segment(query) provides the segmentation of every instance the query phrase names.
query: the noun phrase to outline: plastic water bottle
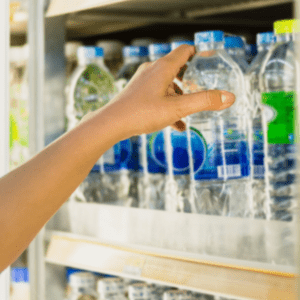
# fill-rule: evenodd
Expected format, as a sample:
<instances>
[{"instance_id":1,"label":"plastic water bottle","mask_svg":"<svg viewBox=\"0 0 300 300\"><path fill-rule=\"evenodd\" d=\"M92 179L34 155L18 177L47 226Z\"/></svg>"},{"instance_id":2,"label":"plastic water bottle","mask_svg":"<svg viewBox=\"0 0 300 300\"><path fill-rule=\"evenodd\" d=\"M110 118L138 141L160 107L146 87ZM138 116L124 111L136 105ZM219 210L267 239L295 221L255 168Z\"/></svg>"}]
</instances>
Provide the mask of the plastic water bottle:
<instances>
[{"instance_id":1,"label":"plastic water bottle","mask_svg":"<svg viewBox=\"0 0 300 300\"><path fill-rule=\"evenodd\" d=\"M96 283L96 279L94 275L92 273L86 272L77 272L70 275L70 280L69 284L71 289L70 294L68 298L68 300L78 300L82 299L91 300L97 300L97 293L95 287Z\"/></svg>"},{"instance_id":2,"label":"plastic water bottle","mask_svg":"<svg viewBox=\"0 0 300 300\"><path fill-rule=\"evenodd\" d=\"M139 153L140 137L136 136L129 139L124 140L119 143L120 153L120 190L118 203L124 206L131 206L138 207L138 194L137 189L138 181L138 177L140 173L141 165L139 159ZM116 85L119 92L124 88L135 73L140 65L148 60L148 47L127 46L123 48L124 64L117 74L117 78Z\"/></svg>"},{"instance_id":3,"label":"plastic water bottle","mask_svg":"<svg viewBox=\"0 0 300 300\"><path fill-rule=\"evenodd\" d=\"M239 67L224 49L224 34L221 30L195 33L195 39L196 53L189 65L183 77L183 88L185 93L192 93L207 90L224 90L234 93L236 97L236 101L229 109L217 112L211 111L206 111L194 114L187 118L187 128L191 175L191 189L190 200L193 211L204 214L225 215L244 217L248 212L249 200L249 194L251 194L249 158L246 136L247 136L248 120L247 102L244 91L244 75Z\"/></svg>"},{"instance_id":4,"label":"plastic water bottle","mask_svg":"<svg viewBox=\"0 0 300 300\"><path fill-rule=\"evenodd\" d=\"M195 299L193 295L190 291L180 290L176 290L172 289L174 290L169 290L164 293L163 296L163 300L193 300Z\"/></svg>"},{"instance_id":5,"label":"plastic water bottle","mask_svg":"<svg viewBox=\"0 0 300 300\"><path fill-rule=\"evenodd\" d=\"M173 212L177 211L180 212L191 212L191 208L189 200L189 193L190 179L189 181L190 174L188 149L187 132L179 132L169 127L165 130L166 136L166 145L167 157L169 157L168 167L169 167L168 177L166 182L165 193L165 199L166 203L165 210ZM183 44L194 45L194 41L178 41L171 44L172 51ZM182 82L175 78L173 82L182 88Z\"/></svg>"},{"instance_id":6,"label":"plastic water bottle","mask_svg":"<svg viewBox=\"0 0 300 300\"><path fill-rule=\"evenodd\" d=\"M77 54L78 60L78 65L71 79L70 84L66 109L66 116L68 120L68 131L77 125L84 115L90 112L102 107L112 98L116 91L115 89L113 76L110 74L103 61L103 49L98 47L80 47ZM103 202L103 200L100 176L100 164L96 164L91 172L73 194L71 198L72 198L78 201L99 202Z\"/></svg>"},{"instance_id":7,"label":"plastic water bottle","mask_svg":"<svg viewBox=\"0 0 300 300\"><path fill-rule=\"evenodd\" d=\"M29 300L30 298L29 274L28 268L12 268L11 273L11 287L10 300Z\"/></svg>"},{"instance_id":8,"label":"plastic water bottle","mask_svg":"<svg viewBox=\"0 0 300 300\"><path fill-rule=\"evenodd\" d=\"M165 187L167 172L167 164L165 144L165 130L141 136L141 158L143 171L143 175L139 181L139 207L143 208L158 209L163 210L165 207ZM149 47L149 56L151 61L154 61L164 56L170 52L171 48L169 44L151 44Z\"/></svg>"},{"instance_id":9,"label":"plastic water bottle","mask_svg":"<svg viewBox=\"0 0 300 300\"><path fill-rule=\"evenodd\" d=\"M245 50L246 60L247 61L249 65L250 64L257 54L257 45L255 44L247 44L246 42L245 46Z\"/></svg>"},{"instance_id":10,"label":"plastic water bottle","mask_svg":"<svg viewBox=\"0 0 300 300\"><path fill-rule=\"evenodd\" d=\"M244 47L244 43L241 37L235 36L226 36L225 39L225 48L227 52L239 66L243 72L244 73L245 73L248 67L248 62L247 64L246 57Z\"/></svg>"},{"instance_id":11,"label":"plastic water bottle","mask_svg":"<svg viewBox=\"0 0 300 300\"><path fill-rule=\"evenodd\" d=\"M98 300L126 300L125 293L125 285L124 281L120 278L106 278L98 280L97 285L98 296Z\"/></svg>"},{"instance_id":12,"label":"plastic water bottle","mask_svg":"<svg viewBox=\"0 0 300 300\"><path fill-rule=\"evenodd\" d=\"M295 127L297 114L296 111L296 75L299 63L296 59L295 48L295 38L299 36L300 28L300 23L296 20L283 20L274 23L274 30L276 37L276 45L270 49L262 65L259 78L260 90L262 93L261 97L262 111L262 121L264 134L265 148L265 164L265 178L267 194L267 205L266 218L284 221L292 221L294 212L296 205L296 158Z\"/></svg>"},{"instance_id":13,"label":"plastic water bottle","mask_svg":"<svg viewBox=\"0 0 300 300\"><path fill-rule=\"evenodd\" d=\"M129 286L129 293L128 291L129 300L157 300L157 294L156 296L155 286L153 285L148 284L144 283L136 283Z\"/></svg>"},{"instance_id":14,"label":"plastic water bottle","mask_svg":"<svg viewBox=\"0 0 300 300\"><path fill-rule=\"evenodd\" d=\"M260 104L261 96L259 88L259 75L263 62L271 47L275 42L275 37L272 31L257 34L257 38L258 54L252 62L247 71L246 76L246 84L248 96L252 110L252 119L253 125L252 129L253 141L252 149L253 167L253 180L254 178L253 187L254 211L254 217L264 219L266 216L266 206L265 201L266 197L265 193L264 174L264 148L261 115L261 106Z\"/></svg>"},{"instance_id":15,"label":"plastic water bottle","mask_svg":"<svg viewBox=\"0 0 300 300\"><path fill-rule=\"evenodd\" d=\"M117 74L122 65L123 62L122 57L122 50L125 45L125 44L117 40L100 40L96 42L96 46L99 47L103 48L104 52L104 62L107 67L110 71L115 78Z\"/></svg>"}]
</instances>

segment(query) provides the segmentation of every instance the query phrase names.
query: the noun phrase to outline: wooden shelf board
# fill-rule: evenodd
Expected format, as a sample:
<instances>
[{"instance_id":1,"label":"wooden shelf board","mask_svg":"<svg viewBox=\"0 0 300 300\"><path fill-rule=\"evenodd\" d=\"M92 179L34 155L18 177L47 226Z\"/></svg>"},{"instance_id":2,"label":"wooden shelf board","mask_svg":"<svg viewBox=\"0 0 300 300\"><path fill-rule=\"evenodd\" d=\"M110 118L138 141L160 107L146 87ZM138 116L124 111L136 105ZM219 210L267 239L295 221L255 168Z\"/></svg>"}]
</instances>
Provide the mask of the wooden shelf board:
<instances>
[{"instance_id":1,"label":"wooden shelf board","mask_svg":"<svg viewBox=\"0 0 300 300\"><path fill-rule=\"evenodd\" d=\"M144 251L139 251L121 246L111 245L104 244L100 242L87 239L53 234L50 239L50 243L45 260L49 263L85 269L93 271L144 280L206 293L210 293L244 299L296 299L296 284L297 276L293 274L242 268L238 266L231 266L219 264L212 264L205 262L177 257L168 256Z\"/></svg>"}]
</instances>

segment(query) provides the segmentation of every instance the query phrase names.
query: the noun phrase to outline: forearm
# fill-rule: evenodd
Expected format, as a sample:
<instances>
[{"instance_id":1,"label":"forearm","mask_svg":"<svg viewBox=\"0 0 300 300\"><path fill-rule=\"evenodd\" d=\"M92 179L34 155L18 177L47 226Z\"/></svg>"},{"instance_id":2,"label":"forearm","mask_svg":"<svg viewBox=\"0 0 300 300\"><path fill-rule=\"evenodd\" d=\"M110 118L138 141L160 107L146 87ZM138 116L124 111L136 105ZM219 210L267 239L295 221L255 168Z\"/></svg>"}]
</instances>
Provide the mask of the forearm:
<instances>
[{"instance_id":1,"label":"forearm","mask_svg":"<svg viewBox=\"0 0 300 300\"><path fill-rule=\"evenodd\" d=\"M121 124L113 121L110 108L97 113L50 145L29 161L0 180L0 241L0 251L1 255L0 262L0 271L15 260L29 244L42 227L68 198L76 188L84 179L101 155L116 143L123 138Z\"/></svg>"}]
</instances>

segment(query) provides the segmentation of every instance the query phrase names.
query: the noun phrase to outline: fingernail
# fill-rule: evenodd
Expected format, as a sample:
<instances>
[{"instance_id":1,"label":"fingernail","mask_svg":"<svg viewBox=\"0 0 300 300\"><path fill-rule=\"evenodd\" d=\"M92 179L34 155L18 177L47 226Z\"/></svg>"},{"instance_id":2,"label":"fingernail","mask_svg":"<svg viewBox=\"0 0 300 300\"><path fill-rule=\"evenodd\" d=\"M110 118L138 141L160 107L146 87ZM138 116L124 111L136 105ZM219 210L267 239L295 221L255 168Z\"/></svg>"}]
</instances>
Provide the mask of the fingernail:
<instances>
[{"instance_id":1,"label":"fingernail","mask_svg":"<svg viewBox=\"0 0 300 300\"><path fill-rule=\"evenodd\" d=\"M221 99L222 103L225 103L227 98L226 95L222 94Z\"/></svg>"}]
</instances>

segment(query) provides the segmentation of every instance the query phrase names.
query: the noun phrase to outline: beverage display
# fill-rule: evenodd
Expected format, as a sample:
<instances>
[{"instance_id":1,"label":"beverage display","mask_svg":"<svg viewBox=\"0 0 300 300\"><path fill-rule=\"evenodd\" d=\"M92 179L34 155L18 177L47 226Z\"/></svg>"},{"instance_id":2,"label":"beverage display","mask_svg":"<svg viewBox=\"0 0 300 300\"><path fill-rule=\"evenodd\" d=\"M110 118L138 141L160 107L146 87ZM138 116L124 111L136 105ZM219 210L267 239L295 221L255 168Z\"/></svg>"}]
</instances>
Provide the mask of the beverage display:
<instances>
[{"instance_id":1,"label":"beverage display","mask_svg":"<svg viewBox=\"0 0 300 300\"><path fill-rule=\"evenodd\" d=\"M268 53L271 47L275 42L275 37L273 32L257 33L257 38L258 54L252 62L247 71L246 76L246 85L248 97L252 111L252 133L253 139L252 146L253 172L252 176L253 178L253 196L254 214L255 218L266 219L266 210L267 210L265 201L266 197L265 189L264 166L264 146L261 113L261 107L260 103L261 97L259 86L259 76L262 64Z\"/></svg>"},{"instance_id":2,"label":"beverage display","mask_svg":"<svg viewBox=\"0 0 300 300\"><path fill-rule=\"evenodd\" d=\"M227 52L232 58L239 66L244 73L245 73L248 67L248 62L247 64L246 57L244 47L244 42L241 37L235 36L226 36L225 39L225 48Z\"/></svg>"},{"instance_id":3,"label":"beverage display","mask_svg":"<svg viewBox=\"0 0 300 300\"><path fill-rule=\"evenodd\" d=\"M143 171L143 175L139 180L139 184L138 188L139 194L139 207L143 208L158 209L163 210L165 207L165 187L167 172L167 164L165 144L165 130L141 136L141 145L140 152ZM169 53L172 47L168 44L151 44L149 47L149 56L151 61L155 61Z\"/></svg>"},{"instance_id":4,"label":"beverage display","mask_svg":"<svg viewBox=\"0 0 300 300\"><path fill-rule=\"evenodd\" d=\"M83 299L88 300L97 300L97 293L95 289L96 281L95 283L96 279L95 277L92 273L88 272L77 272L70 275L70 280L69 284L71 289L69 295L68 300L79 300Z\"/></svg>"},{"instance_id":5,"label":"beverage display","mask_svg":"<svg viewBox=\"0 0 300 300\"><path fill-rule=\"evenodd\" d=\"M194 114L187 118L188 147L189 151L191 174L191 189L190 200L192 207L196 212L204 214L225 215L240 217L245 217L248 213L251 194L249 154L247 136L247 129L249 125L247 101L245 96L244 79L242 71L224 49L224 34L221 30L195 33L195 39L196 53L189 65L183 77L183 89L185 93L192 93L205 90L226 90L235 94L237 100L228 110L216 112L212 111L206 111Z\"/></svg>"},{"instance_id":6,"label":"beverage display","mask_svg":"<svg viewBox=\"0 0 300 300\"><path fill-rule=\"evenodd\" d=\"M71 77L66 110L66 115L68 123L67 128L69 130L75 127L84 116L88 113L104 106L113 96L116 92L116 90L113 77L105 66L103 59L104 54L102 48L94 47L80 47L78 50L78 66ZM78 201L97 202L103 202L104 200L102 193L100 173L100 163L95 165L92 171L72 195L72 197Z\"/></svg>"},{"instance_id":7,"label":"beverage display","mask_svg":"<svg viewBox=\"0 0 300 300\"><path fill-rule=\"evenodd\" d=\"M259 83L261 95L262 115L262 120L265 146L264 150L265 158L268 154L268 160L264 159L265 172L266 192L266 218L284 221L292 221L294 212L296 205L296 146L295 142L296 106L296 77L297 65L295 51L295 39L300 31L300 26L298 21L294 20L283 20L274 23L274 30L276 37L276 45L270 49L262 65L259 78Z\"/></svg>"}]
</instances>

